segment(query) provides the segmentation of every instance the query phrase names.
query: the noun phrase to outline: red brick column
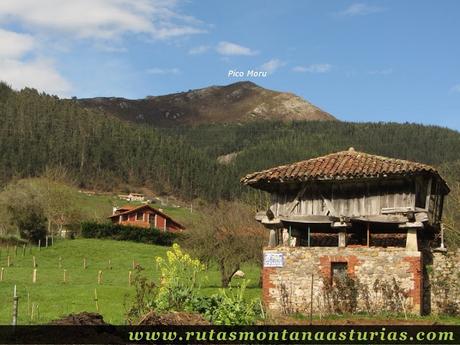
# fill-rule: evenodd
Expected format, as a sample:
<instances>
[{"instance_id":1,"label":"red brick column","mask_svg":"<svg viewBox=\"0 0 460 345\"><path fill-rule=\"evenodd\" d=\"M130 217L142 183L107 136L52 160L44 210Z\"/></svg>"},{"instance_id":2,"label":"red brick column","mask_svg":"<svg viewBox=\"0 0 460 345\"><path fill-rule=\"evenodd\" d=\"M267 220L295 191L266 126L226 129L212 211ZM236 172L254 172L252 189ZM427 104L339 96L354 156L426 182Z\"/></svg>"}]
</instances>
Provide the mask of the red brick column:
<instances>
[{"instance_id":1,"label":"red brick column","mask_svg":"<svg viewBox=\"0 0 460 345\"><path fill-rule=\"evenodd\" d=\"M276 273L276 268L269 267L265 267L263 268L262 279L262 300L264 305L268 308L270 303L271 301L272 303L273 298L270 294L270 290L271 288L275 288L275 283L274 285L272 279L271 275Z\"/></svg>"},{"instance_id":2,"label":"red brick column","mask_svg":"<svg viewBox=\"0 0 460 345\"><path fill-rule=\"evenodd\" d=\"M421 313L422 302L423 282L422 261L422 257L407 256L403 260L409 263L408 273L413 274L414 288L409 291L409 295L412 299L412 309L414 312Z\"/></svg>"}]
</instances>

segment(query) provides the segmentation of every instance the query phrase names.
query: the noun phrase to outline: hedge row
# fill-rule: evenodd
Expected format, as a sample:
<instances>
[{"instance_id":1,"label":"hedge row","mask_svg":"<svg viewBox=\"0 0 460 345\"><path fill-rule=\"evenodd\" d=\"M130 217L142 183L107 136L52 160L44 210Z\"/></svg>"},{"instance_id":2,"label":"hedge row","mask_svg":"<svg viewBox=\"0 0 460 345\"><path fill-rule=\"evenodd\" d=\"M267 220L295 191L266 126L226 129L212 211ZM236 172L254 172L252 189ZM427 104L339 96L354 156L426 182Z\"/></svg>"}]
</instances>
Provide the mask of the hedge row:
<instances>
[{"instance_id":1,"label":"hedge row","mask_svg":"<svg viewBox=\"0 0 460 345\"><path fill-rule=\"evenodd\" d=\"M143 228L106 223L86 222L82 224L82 236L85 238L109 238L115 240L121 240L168 246L172 245L179 235L174 233L166 232L153 228Z\"/></svg>"}]
</instances>

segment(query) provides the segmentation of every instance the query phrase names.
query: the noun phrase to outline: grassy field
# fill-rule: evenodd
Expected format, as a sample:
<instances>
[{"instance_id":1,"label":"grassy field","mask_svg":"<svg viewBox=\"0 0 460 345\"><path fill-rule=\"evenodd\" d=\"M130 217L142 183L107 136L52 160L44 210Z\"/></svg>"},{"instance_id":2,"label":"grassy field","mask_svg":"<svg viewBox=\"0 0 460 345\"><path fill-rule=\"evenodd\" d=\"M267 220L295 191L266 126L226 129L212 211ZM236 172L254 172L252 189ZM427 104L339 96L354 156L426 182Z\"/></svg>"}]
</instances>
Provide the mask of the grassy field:
<instances>
[{"instance_id":1,"label":"grassy field","mask_svg":"<svg viewBox=\"0 0 460 345\"><path fill-rule=\"evenodd\" d=\"M84 193L75 193L75 203L86 219L106 220L112 213L112 207L115 206L119 207L125 205L134 205L132 206L142 205L142 202L130 202L120 199L115 195L103 195L105 194L88 195ZM187 226L192 221L196 220L199 214L195 211L191 213L189 208L181 207L176 207L172 205L150 204L155 208L159 209L160 208L168 215L179 222Z\"/></svg>"},{"instance_id":2,"label":"grassy field","mask_svg":"<svg viewBox=\"0 0 460 345\"><path fill-rule=\"evenodd\" d=\"M12 266L7 268L7 248L1 248L0 267L4 267L3 280L0 284L0 324L10 324L12 319L12 305L14 284L16 285L19 297L19 309L18 324L43 323L73 312L86 311L96 311L95 294L96 288L98 297L99 311L107 322L115 324L123 324L126 307L133 295L134 288L128 286L128 273L132 268L133 260L144 268L143 274L157 281L158 275L154 261L156 256L165 256L168 247L118 241L90 239L58 240L53 247L43 248L39 251L37 247L27 249L24 257L22 249L18 247L16 256L13 247L8 248ZM210 294L217 292L220 285L220 275L216 269L210 267L202 281L203 293ZM247 290L248 297L260 297L260 291L258 287L259 269L254 266L242 267L251 282ZM37 265L37 282L32 284L33 264L33 256L35 256ZM98 286L97 279L99 269L103 271L103 284ZM38 305L38 312L31 321L32 304ZM63 283L63 270L67 269L67 283ZM87 269L83 268L83 259L87 258ZM59 268L59 257L61 257L62 268ZM112 269L108 266L110 258Z\"/></svg>"}]
</instances>

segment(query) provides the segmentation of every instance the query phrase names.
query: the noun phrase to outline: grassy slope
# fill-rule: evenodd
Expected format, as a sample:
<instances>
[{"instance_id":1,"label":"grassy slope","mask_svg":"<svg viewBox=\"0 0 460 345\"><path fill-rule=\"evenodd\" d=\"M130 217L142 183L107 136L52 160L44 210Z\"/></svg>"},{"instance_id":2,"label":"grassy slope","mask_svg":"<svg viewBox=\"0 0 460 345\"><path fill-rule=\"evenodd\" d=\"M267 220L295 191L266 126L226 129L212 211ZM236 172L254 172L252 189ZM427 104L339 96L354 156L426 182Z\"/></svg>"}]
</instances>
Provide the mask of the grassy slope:
<instances>
[{"instance_id":1,"label":"grassy slope","mask_svg":"<svg viewBox=\"0 0 460 345\"><path fill-rule=\"evenodd\" d=\"M129 302L135 288L128 286L128 273L131 269L133 259L146 269L142 272L155 280L159 277L154 262L155 256L164 256L168 248L151 245L107 240L83 239L57 241L54 247L44 248L40 251L36 248L26 251L26 255L22 257L22 249L18 249L17 257L11 247L9 251L14 266L6 267L6 249L2 248L0 266L5 268L4 281L0 283L0 324L9 324L11 320L13 286L17 285L19 299L19 324L30 324L27 308L27 293L30 297L30 304L35 303L39 305L40 319L34 323L43 323L69 313L83 311L96 311L94 299L94 291L97 287L100 311L106 321L115 324L124 324L125 302ZM202 284L204 293L209 294L217 292L219 285L220 277L218 271L211 268L206 274ZM259 275L259 271L255 266L243 268L251 282L248 291L248 297L256 297L260 295L260 290L257 286ZM38 275L38 280L37 284L32 284L32 256L36 256ZM97 275L99 270L103 270L103 285L97 285ZM67 269L69 283L63 284L63 268ZM87 257L88 269L83 269L83 257ZM62 269L58 268L59 257L62 257ZM109 258L112 263L112 271L108 267Z\"/></svg>"},{"instance_id":2,"label":"grassy slope","mask_svg":"<svg viewBox=\"0 0 460 345\"><path fill-rule=\"evenodd\" d=\"M76 205L81 211L86 219L106 220L108 216L112 214L112 206L134 205L135 206L143 204L139 202L130 202L120 199L115 195L104 195L100 194L94 195L89 195L82 193L75 193L75 201ZM164 206L159 204L150 204L155 208L160 209L175 220L187 226L190 222L194 220L199 216L197 212L190 213L190 208L176 207L169 205Z\"/></svg>"}]
</instances>

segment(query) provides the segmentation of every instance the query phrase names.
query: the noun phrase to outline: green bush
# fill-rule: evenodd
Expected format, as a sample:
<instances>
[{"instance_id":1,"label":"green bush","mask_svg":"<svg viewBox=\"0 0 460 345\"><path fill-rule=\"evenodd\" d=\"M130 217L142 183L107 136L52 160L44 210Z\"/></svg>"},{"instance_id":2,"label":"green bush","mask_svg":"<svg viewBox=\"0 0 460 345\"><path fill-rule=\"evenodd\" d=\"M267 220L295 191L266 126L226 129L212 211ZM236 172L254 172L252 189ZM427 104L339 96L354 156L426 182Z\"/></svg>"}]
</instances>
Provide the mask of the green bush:
<instances>
[{"instance_id":1,"label":"green bush","mask_svg":"<svg viewBox=\"0 0 460 345\"><path fill-rule=\"evenodd\" d=\"M219 325L249 325L254 324L255 320L261 316L261 310L257 299L246 301L244 297L246 288L248 281L244 280L237 288L220 289L219 294L213 297L213 299L209 302L219 301L215 309L211 309L213 314L208 313L204 315L214 324Z\"/></svg>"},{"instance_id":2,"label":"green bush","mask_svg":"<svg viewBox=\"0 0 460 345\"><path fill-rule=\"evenodd\" d=\"M141 228L137 227L106 223L85 222L81 224L82 232L82 236L85 238L107 238L116 240L137 242L160 245L169 246L173 244L179 235L174 233L166 232L153 228Z\"/></svg>"}]
</instances>

